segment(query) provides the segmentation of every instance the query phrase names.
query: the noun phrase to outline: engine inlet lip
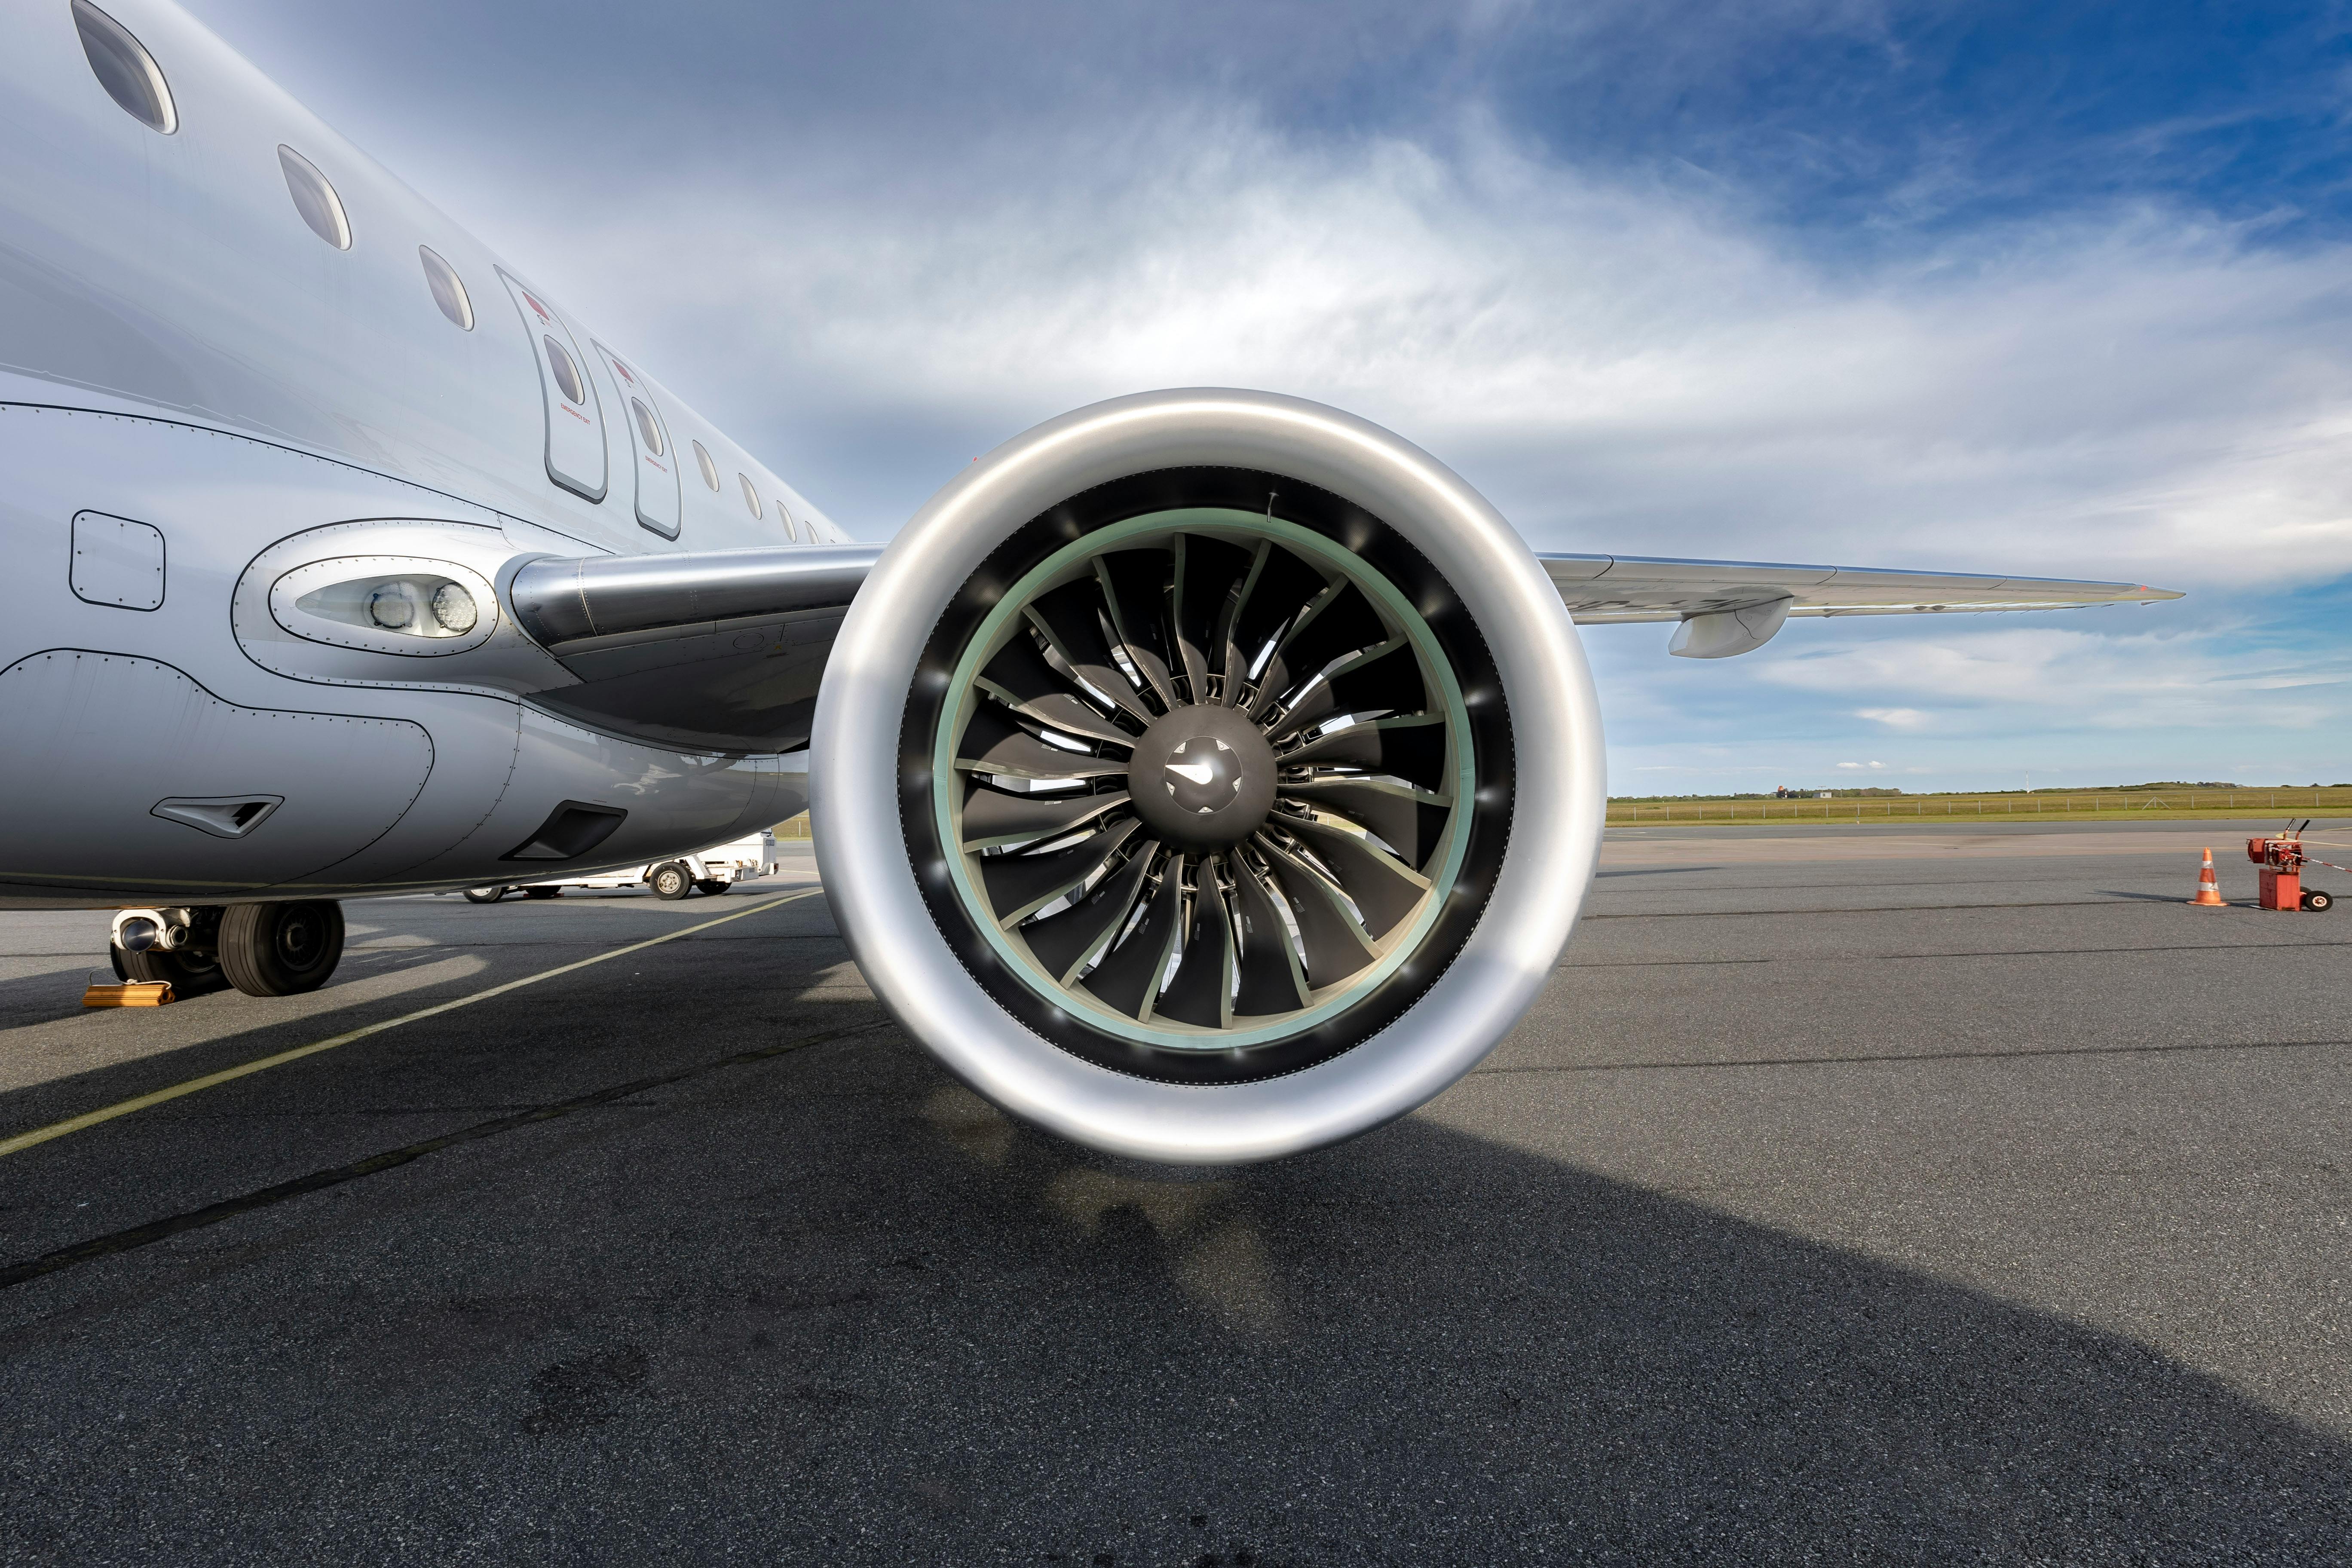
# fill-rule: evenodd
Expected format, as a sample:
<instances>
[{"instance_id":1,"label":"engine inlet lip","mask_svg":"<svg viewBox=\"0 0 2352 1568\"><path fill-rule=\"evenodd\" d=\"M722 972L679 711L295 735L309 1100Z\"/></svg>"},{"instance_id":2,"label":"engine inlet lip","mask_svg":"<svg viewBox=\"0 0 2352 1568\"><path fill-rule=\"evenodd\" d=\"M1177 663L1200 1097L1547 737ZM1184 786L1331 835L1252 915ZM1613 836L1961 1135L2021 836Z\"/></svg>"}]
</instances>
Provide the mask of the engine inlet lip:
<instances>
[{"instance_id":1,"label":"engine inlet lip","mask_svg":"<svg viewBox=\"0 0 2352 1568\"><path fill-rule=\"evenodd\" d=\"M851 952L898 1020L960 1079L1014 1115L1097 1150L1152 1161L1219 1165L1263 1160L1336 1142L1413 1110L1471 1069L1520 1017L1552 973L1588 889L1598 856L1606 780L1600 715L1589 669L1557 591L1517 533L1474 489L1424 451L1369 422L1298 398L1211 387L1137 395L1072 412L1018 437L957 476L899 531L861 589L833 649L812 739L810 775L819 863ZM1386 521L1448 582L1494 651L1494 678L1465 691L1474 716L1501 709L1535 717L1513 731L1513 778L1493 791L1509 824L1507 853L1477 893L1509 917L1480 921L1468 945L1410 1012L1410 1027L1388 1028L1339 1057L1277 1078L1214 1086L1146 1080L1085 1061L1059 1049L999 1005L940 936L923 891L942 867L908 858L900 773L903 721L910 700L948 676L908 628L930 623L960 595L991 588L974 576L1009 535L1066 498L1125 477L1204 464L1287 474L1324 489Z\"/></svg>"}]
</instances>

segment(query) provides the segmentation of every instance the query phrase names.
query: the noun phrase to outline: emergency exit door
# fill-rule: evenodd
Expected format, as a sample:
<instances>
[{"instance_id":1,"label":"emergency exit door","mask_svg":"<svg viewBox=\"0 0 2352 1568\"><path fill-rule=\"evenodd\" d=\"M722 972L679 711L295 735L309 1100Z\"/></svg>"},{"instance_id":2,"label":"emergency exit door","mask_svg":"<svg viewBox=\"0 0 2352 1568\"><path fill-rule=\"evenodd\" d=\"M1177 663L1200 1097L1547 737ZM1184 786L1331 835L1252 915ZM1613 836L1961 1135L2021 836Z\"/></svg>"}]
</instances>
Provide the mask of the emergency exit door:
<instances>
[{"instance_id":1,"label":"emergency exit door","mask_svg":"<svg viewBox=\"0 0 2352 1568\"><path fill-rule=\"evenodd\" d=\"M667 538L676 539L680 531L681 502L677 458L659 404L649 384L600 342L593 346L608 370L623 402L622 413L634 456L635 513L641 525Z\"/></svg>"},{"instance_id":2,"label":"emergency exit door","mask_svg":"<svg viewBox=\"0 0 2352 1568\"><path fill-rule=\"evenodd\" d=\"M607 455L601 402L589 367L566 323L536 293L500 268L499 275L515 299L539 370L546 412L545 467L551 481L592 501L603 501L607 492Z\"/></svg>"}]
</instances>

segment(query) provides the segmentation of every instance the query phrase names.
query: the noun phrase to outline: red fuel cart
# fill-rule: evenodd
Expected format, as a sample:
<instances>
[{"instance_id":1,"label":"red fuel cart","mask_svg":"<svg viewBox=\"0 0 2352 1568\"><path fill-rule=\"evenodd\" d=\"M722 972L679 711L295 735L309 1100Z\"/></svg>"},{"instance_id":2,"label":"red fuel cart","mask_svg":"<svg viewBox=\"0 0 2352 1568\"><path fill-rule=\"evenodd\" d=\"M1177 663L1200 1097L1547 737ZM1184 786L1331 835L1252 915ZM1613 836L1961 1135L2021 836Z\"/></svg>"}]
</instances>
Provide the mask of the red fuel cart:
<instances>
[{"instance_id":1,"label":"red fuel cart","mask_svg":"<svg viewBox=\"0 0 2352 1568\"><path fill-rule=\"evenodd\" d=\"M2324 890L2303 889L2301 878L2308 859L2298 826L2282 835L2251 838L2246 842L2249 859L2261 868L2259 907L2265 910L2323 912L2332 907L2333 896Z\"/></svg>"}]
</instances>

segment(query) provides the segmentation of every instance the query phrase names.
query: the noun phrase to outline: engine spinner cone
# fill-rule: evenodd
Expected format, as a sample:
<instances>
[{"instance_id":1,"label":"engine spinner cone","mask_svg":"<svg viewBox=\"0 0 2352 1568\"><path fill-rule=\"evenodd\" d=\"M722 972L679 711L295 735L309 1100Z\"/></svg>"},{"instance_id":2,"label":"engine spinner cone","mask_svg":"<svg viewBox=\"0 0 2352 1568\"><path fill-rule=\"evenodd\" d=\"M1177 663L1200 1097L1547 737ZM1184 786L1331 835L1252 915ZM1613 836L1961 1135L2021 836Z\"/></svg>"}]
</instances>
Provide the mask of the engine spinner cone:
<instances>
[{"instance_id":1,"label":"engine spinner cone","mask_svg":"<svg viewBox=\"0 0 2352 1568\"><path fill-rule=\"evenodd\" d=\"M1134 807L1150 830L1167 843L1195 850L1219 850L1239 844L1264 825L1275 802L1277 768L1273 750L1255 723L1236 709L1213 703L1183 705L1156 719L1136 743L1128 773Z\"/></svg>"}]
</instances>

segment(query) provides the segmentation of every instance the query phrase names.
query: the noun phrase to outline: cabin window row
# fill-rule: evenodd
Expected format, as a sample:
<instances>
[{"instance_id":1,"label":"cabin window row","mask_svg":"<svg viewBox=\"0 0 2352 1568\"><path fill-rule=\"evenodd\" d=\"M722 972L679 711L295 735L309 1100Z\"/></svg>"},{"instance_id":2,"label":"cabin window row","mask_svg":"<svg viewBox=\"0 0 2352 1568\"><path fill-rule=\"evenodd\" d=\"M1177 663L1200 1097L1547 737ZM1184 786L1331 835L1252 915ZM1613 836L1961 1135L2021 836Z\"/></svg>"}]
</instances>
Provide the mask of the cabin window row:
<instances>
[{"instance_id":1,"label":"cabin window row","mask_svg":"<svg viewBox=\"0 0 2352 1568\"><path fill-rule=\"evenodd\" d=\"M162 68L136 37L89 0L68 0L88 62L100 86L121 109L160 134L173 135L180 125L175 100ZM298 216L320 238L341 251L352 248L352 232L347 211L328 176L299 151L282 142L278 149L280 166ZM462 331L473 331L477 318L470 296L455 267L428 246L418 246L419 258L431 297L445 318ZM583 369L572 352L550 332L541 334L551 386L565 402L586 417L592 395ZM658 417L642 396L628 397L635 437L644 454L656 460L668 453L668 439ZM711 493L722 491L721 473L708 449L698 440L691 442L701 479ZM745 507L755 520L766 516L761 496L748 475L736 474ZM551 454L551 478L593 500L604 499L601 481L594 489L560 471ZM798 541L802 534L780 499L775 512L787 537ZM677 525L642 517L647 526L675 538ZM634 384L625 366L606 352L614 372Z\"/></svg>"}]
</instances>

